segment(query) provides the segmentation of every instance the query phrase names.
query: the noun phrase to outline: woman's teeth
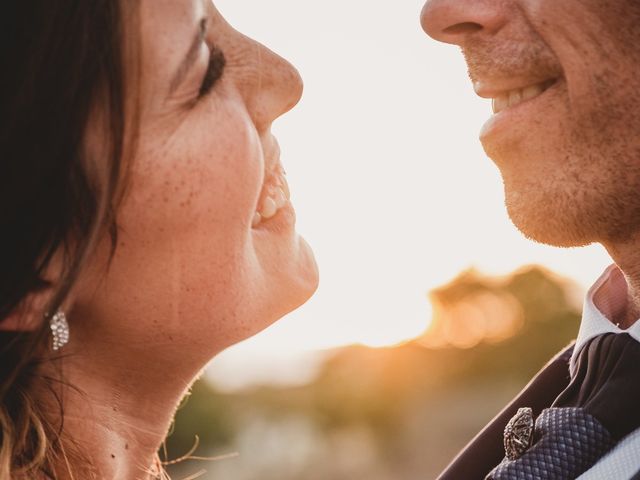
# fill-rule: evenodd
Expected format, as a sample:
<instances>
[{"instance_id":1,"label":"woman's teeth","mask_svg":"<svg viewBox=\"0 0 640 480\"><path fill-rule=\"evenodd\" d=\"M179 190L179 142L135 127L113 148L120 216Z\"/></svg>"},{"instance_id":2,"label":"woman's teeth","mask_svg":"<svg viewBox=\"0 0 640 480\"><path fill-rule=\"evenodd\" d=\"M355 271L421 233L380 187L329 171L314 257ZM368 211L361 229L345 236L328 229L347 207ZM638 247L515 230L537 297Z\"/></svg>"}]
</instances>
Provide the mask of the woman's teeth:
<instances>
[{"instance_id":1,"label":"woman's teeth","mask_svg":"<svg viewBox=\"0 0 640 480\"><path fill-rule=\"evenodd\" d=\"M257 210L254 215L252 226L255 227L261 223L274 217L278 212L282 208L290 201L290 190L283 170L273 175L267 182L260 200Z\"/></svg>"},{"instance_id":2,"label":"woman's teeth","mask_svg":"<svg viewBox=\"0 0 640 480\"><path fill-rule=\"evenodd\" d=\"M496 114L508 108L515 106L528 100L530 100L539 96L555 83L555 79L520 89L513 90L500 95L497 97L492 99L492 105L493 113Z\"/></svg>"}]
</instances>

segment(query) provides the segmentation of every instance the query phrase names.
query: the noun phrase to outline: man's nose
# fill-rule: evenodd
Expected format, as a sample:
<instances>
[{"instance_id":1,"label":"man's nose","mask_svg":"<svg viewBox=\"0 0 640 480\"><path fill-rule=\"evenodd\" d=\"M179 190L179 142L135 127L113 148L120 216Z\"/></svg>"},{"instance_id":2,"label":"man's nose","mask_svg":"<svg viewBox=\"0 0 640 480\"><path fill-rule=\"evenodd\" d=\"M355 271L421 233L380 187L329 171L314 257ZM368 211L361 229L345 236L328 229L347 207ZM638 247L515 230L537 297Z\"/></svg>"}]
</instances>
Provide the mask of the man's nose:
<instances>
[{"instance_id":1,"label":"man's nose","mask_svg":"<svg viewBox=\"0 0 640 480\"><path fill-rule=\"evenodd\" d=\"M424 30L427 34L436 40L461 46L470 35L481 33L495 33L505 24L504 0L428 0L423 8L421 16L421 23Z\"/></svg>"}]
</instances>

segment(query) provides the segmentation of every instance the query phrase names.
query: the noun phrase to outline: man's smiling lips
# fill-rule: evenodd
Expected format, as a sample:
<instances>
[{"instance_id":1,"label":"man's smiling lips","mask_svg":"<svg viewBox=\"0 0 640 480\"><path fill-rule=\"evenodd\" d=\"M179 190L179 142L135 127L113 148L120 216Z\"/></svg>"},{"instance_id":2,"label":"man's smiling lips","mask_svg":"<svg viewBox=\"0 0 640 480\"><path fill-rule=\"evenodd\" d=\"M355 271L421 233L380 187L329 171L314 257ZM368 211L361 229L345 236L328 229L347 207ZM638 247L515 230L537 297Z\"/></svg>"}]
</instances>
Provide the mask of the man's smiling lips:
<instances>
[{"instance_id":1,"label":"man's smiling lips","mask_svg":"<svg viewBox=\"0 0 640 480\"><path fill-rule=\"evenodd\" d=\"M560 84L562 79L562 75L538 77L532 75L520 77L505 77L501 79L477 79L474 83L474 89L480 97L491 99L493 114L483 126L480 133L480 139L485 147L496 142L501 142L510 137L509 132L514 132L514 127L530 122L549 114L554 104L549 95L557 90L556 86Z\"/></svg>"},{"instance_id":2,"label":"man's smiling lips","mask_svg":"<svg viewBox=\"0 0 640 480\"><path fill-rule=\"evenodd\" d=\"M535 79L515 79L499 81L481 80L474 82L474 90L480 97L492 99L492 110L495 115L507 109L538 97L557 82L559 78Z\"/></svg>"}]
</instances>

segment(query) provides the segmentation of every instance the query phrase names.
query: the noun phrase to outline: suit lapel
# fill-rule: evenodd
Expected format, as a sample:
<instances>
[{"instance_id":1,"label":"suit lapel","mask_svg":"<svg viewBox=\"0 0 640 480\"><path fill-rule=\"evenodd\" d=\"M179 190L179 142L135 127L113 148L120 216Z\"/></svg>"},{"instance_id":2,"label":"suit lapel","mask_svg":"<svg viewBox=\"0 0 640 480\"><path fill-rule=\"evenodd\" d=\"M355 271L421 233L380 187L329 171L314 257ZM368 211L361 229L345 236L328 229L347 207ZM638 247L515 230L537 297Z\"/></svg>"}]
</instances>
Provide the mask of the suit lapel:
<instances>
[{"instance_id":1,"label":"suit lapel","mask_svg":"<svg viewBox=\"0 0 640 480\"><path fill-rule=\"evenodd\" d=\"M543 368L515 399L476 436L441 474L437 480L483 480L487 474L501 462L505 455L503 443L503 432L506 425L521 407L531 407L535 416L551 405L559 394L568 386L570 379L568 364L572 355L574 344L560 353Z\"/></svg>"}]
</instances>

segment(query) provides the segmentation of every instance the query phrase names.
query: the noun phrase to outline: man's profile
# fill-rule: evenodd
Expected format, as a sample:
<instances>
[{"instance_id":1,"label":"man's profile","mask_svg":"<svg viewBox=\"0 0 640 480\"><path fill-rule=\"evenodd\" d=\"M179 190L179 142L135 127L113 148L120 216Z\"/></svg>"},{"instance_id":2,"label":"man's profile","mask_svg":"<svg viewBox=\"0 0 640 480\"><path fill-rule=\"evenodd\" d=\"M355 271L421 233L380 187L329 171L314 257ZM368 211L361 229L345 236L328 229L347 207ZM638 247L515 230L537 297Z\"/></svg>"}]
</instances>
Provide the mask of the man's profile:
<instances>
[{"instance_id":1,"label":"man's profile","mask_svg":"<svg viewBox=\"0 0 640 480\"><path fill-rule=\"evenodd\" d=\"M558 247L573 247L596 243L603 245L615 262L588 292L576 344L555 358L506 409L479 434L442 474L440 479L621 479L640 478L640 407L640 311L640 67L640 2L633 0L428 0L422 12L422 27L433 39L461 46L476 94L492 100L494 114L482 128L480 136L487 155L495 162L503 177L506 205L511 219L524 235L533 240Z\"/></svg>"}]
</instances>

